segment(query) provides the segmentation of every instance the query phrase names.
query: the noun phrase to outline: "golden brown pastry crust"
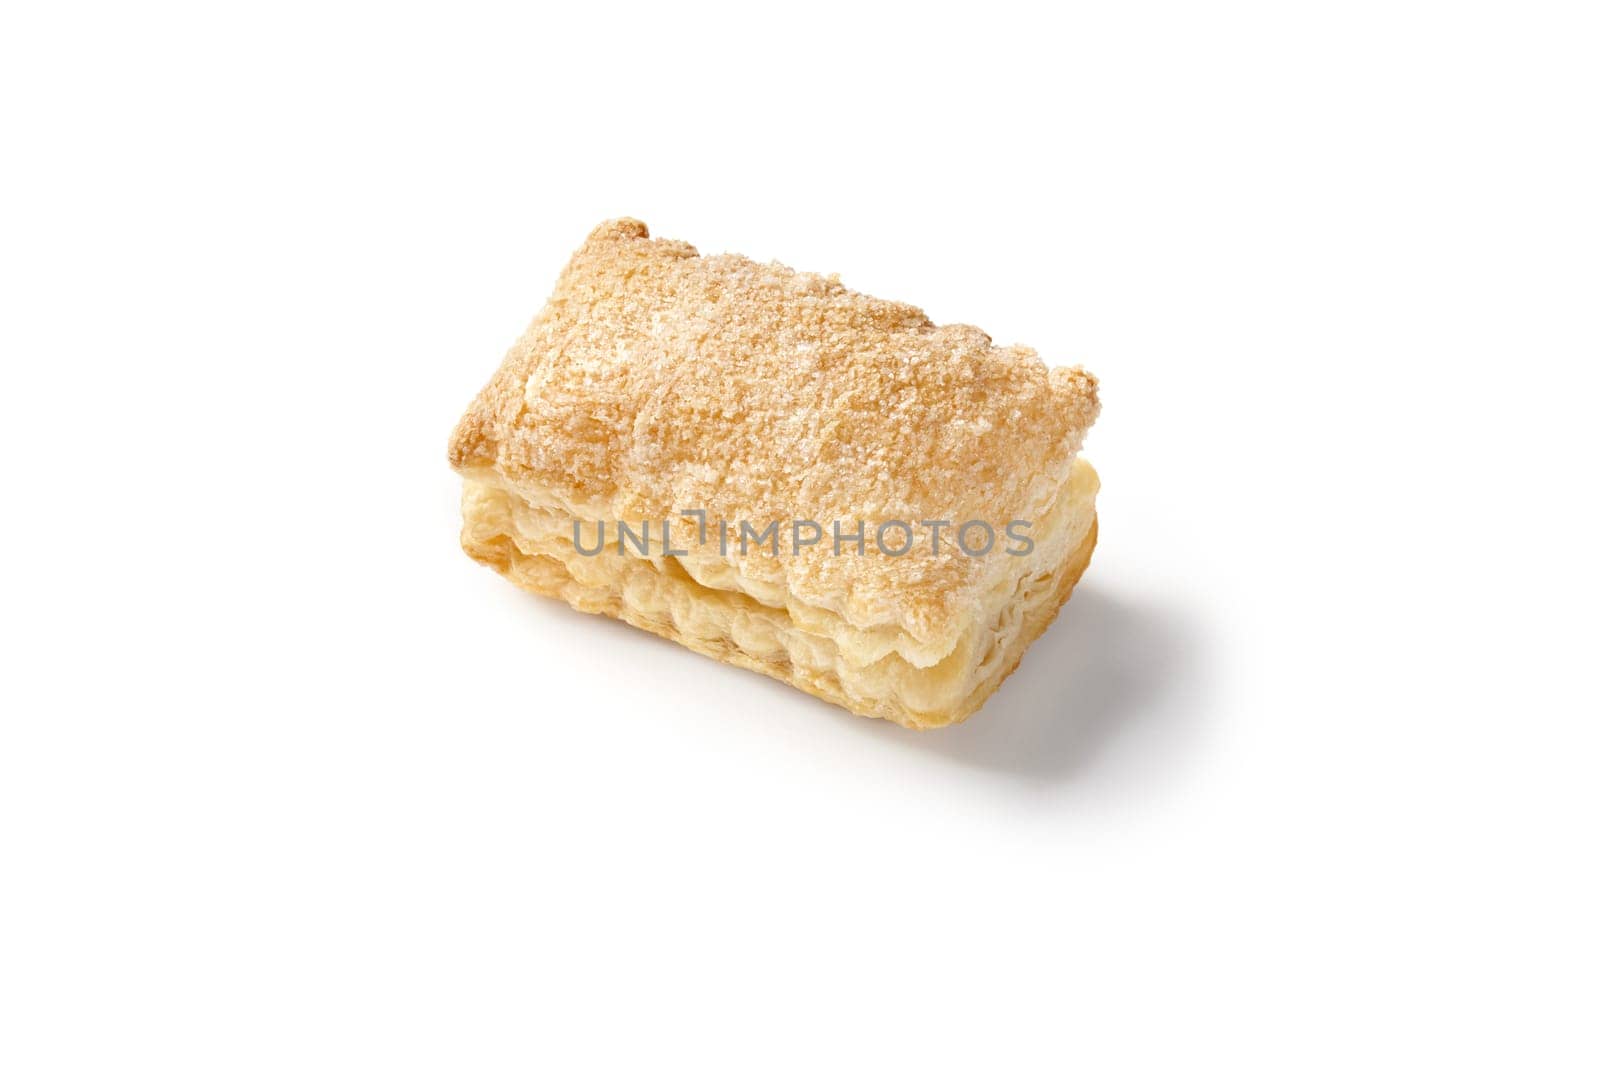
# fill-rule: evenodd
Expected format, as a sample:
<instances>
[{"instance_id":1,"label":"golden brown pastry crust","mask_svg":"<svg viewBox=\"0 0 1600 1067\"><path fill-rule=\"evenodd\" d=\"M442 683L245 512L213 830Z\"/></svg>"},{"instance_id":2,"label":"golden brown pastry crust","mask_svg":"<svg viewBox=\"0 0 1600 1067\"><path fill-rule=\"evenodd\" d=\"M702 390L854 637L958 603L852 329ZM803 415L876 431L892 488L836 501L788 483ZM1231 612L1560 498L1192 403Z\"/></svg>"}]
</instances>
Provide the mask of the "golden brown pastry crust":
<instances>
[{"instance_id":1,"label":"golden brown pastry crust","mask_svg":"<svg viewBox=\"0 0 1600 1067\"><path fill-rule=\"evenodd\" d=\"M935 708L850 682L841 644L841 674L798 666L770 648L753 655L730 636L685 631L659 610L631 605L605 581L662 581L643 572L576 580L570 550L521 538L506 508L520 509L522 524L551 516L655 523L690 509L757 526L803 518L852 530L857 522L981 519L999 531L1008 521L1064 514L1075 454L1099 410L1095 378L1079 368L1048 369L1028 347L999 347L974 326L935 326L916 308L850 292L838 280L732 255L701 256L683 242L650 239L643 223L624 218L600 225L572 258L553 294L458 425L450 445L450 461L469 481L467 552L531 589L662 634L709 655L769 674L855 711L922 727L960 720L982 703L1064 602L1093 549L1092 486L1026 565L1000 551L976 558L957 551L889 556L869 545L865 555L821 549L699 560L716 548L693 546L688 563L732 569L724 587L814 635L832 627L890 641L903 676L944 665L982 633L1001 589L1034 589L968 691ZM508 494L505 506L487 504L481 492Z\"/></svg>"}]
</instances>

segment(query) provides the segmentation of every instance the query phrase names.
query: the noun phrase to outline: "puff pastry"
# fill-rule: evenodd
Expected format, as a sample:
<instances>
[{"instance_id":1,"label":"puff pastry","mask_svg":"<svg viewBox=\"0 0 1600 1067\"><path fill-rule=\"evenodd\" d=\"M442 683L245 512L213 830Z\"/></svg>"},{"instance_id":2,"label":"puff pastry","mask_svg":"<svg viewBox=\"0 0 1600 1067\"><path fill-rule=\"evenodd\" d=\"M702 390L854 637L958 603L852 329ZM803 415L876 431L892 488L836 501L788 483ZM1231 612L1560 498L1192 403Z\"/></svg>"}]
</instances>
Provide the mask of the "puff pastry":
<instances>
[{"instance_id":1,"label":"puff pastry","mask_svg":"<svg viewBox=\"0 0 1600 1067\"><path fill-rule=\"evenodd\" d=\"M1096 380L1081 368L1049 368L1026 346L1000 347L971 325L935 326L918 308L850 292L838 280L732 255L701 256L686 242L651 239L644 223L624 218L601 224L572 257L549 300L462 417L449 444L450 463L464 477L462 544L467 554L527 589L662 635L707 656L766 674L854 712L921 729L959 722L981 707L1057 614L1089 562L1095 542L1097 476L1077 450L1099 411ZM1009 531L1020 521L1023 537L978 554L955 542L958 529ZM771 544L726 546L724 523L781 530ZM671 530L670 547L657 535L643 547L618 536L617 522ZM790 548L789 531L801 519L828 533L818 543Z\"/></svg>"}]
</instances>

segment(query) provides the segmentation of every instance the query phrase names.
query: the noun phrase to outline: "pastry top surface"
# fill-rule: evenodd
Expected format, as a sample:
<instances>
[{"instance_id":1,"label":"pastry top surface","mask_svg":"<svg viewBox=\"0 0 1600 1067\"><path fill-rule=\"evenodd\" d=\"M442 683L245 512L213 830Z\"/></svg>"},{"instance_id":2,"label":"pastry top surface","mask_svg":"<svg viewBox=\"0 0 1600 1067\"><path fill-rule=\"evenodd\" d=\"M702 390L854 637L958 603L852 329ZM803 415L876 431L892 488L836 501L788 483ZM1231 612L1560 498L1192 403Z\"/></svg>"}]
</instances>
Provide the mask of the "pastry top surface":
<instances>
[{"instance_id":1,"label":"pastry top surface","mask_svg":"<svg viewBox=\"0 0 1600 1067\"><path fill-rule=\"evenodd\" d=\"M642 222L623 218L599 225L571 258L551 297L462 418L450 442L450 461L465 475L492 472L523 491L590 519L673 520L675 549L693 521L679 518L682 509L703 509L710 519L762 528L776 519L787 541L792 520L867 527L867 555L832 551L831 533L819 546L729 557L749 578L783 584L791 596L843 613L856 626L897 625L919 639L940 640L1006 568L1025 561L1005 555L1004 524L1041 515L1061 489L1074 455L1099 411L1096 378L1080 368L1047 368L1032 348L998 346L972 325L936 326L916 307L851 292L836 279L731 255L701 255L683 241L652 240ZM1001 539L993 551L977 558L952 549L957 525L975 518L988 522ZM917 547L900 557L883 554L873 542L878 522L906 521L916 528ZM949 520L938 556L926 550L928 532L919 522Z\"/></svg>"}]
</instances>

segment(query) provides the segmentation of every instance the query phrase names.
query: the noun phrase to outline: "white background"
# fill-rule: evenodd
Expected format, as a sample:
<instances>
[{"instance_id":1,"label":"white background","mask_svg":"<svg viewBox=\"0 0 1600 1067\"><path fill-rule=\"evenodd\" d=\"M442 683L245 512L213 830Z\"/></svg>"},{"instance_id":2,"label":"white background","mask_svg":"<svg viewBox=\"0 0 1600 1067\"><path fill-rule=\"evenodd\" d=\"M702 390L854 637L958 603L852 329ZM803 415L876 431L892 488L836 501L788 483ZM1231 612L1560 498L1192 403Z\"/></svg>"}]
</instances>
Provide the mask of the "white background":
<instances>
[{"instance_id":1,"label":"white background","mask_svg":"<svg viewBox=\"0 0 1600 1067\"><path fill-rule=\"evenodd\" d=\"M639 9L376 5L10 5L0 28L4 644L0 722L0 1062L32 1064L440 1064L726 1062L1595 1063L1600 1056L1595 513L1600 200L1594 7L1576 3L1133 4L1032 8L993 4L881 14L862 4ZM1102 473L1100 552L1063 616L975 721L927 736L859 719L774 683L518 592L459 553L446 436L591 226L626 213L665 235L822 272L1099 373L1105 410L1085 449Z\"/></svg>"}]
</instances>

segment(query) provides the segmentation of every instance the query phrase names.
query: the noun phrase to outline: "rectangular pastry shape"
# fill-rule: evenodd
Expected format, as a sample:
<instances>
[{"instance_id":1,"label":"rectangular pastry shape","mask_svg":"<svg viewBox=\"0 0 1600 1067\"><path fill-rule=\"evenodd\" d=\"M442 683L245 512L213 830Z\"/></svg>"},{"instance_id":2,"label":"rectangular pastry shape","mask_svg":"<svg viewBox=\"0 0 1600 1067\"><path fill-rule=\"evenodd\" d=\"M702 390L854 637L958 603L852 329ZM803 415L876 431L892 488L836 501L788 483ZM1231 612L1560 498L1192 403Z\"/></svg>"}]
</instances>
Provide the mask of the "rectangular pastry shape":
<instances>
[{"instance_id":1,"label":"rectangular pastry shape","mask_svg":"<svg viewBox=\"0 0 1600 1067\"><path fill-rule=\"evenodd\" d=\"M730 255L702 256L684 242L651 239L644 224L625 218L600 225L573 257L550 299L462 418L450 443L450 462L465 478L462 543L467 553L525 588L664 636L716 659L767 674L855 712L920 729L961 721L984 703L1068 598L1094 548L1097 477L1077 450L1099 411L1095 378L1079 368L1048 368L1025 346L999 347L970 325L934 326L919 309L850 292L838 280Z\"/></svg>"}]
</instances>

